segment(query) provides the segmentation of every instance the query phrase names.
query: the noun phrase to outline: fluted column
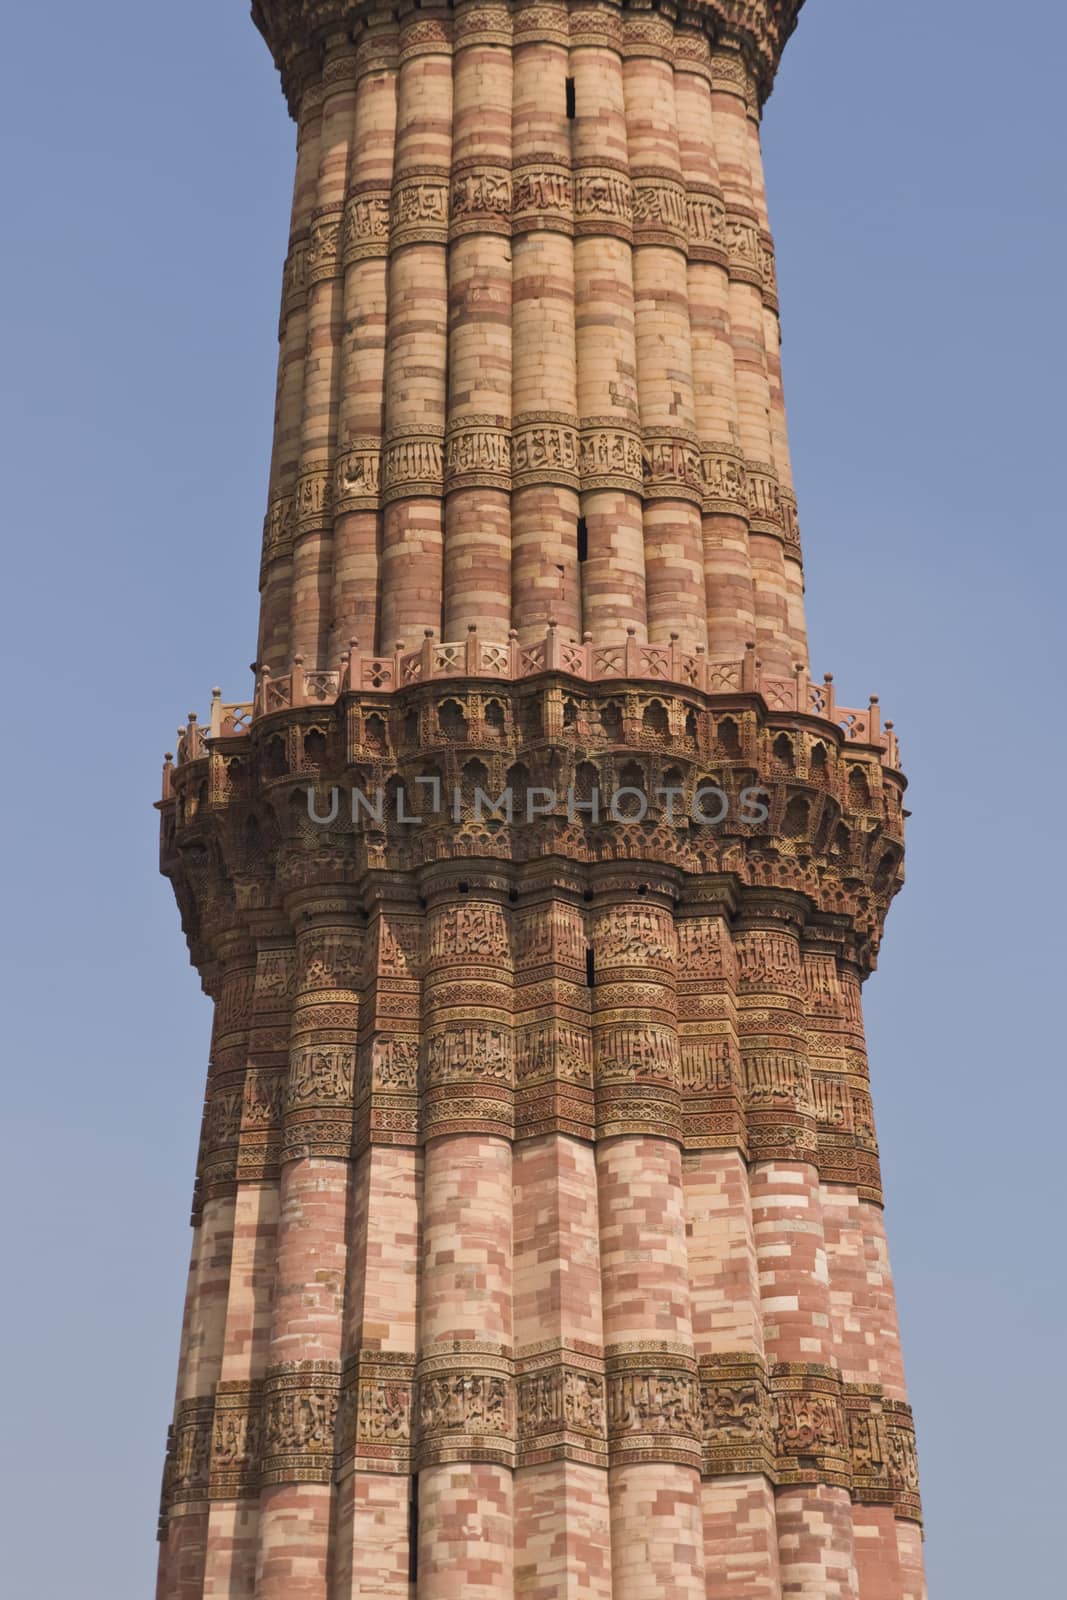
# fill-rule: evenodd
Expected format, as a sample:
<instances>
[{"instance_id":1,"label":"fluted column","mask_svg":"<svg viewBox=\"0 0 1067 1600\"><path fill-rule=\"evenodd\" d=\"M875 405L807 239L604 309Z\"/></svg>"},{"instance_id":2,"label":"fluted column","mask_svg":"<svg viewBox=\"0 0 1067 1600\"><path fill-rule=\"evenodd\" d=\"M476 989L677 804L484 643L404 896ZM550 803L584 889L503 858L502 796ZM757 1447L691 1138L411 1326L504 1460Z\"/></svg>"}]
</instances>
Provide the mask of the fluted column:
<instances>
[{"instance_id":1,"label":"fluted column","mask_svg":"<svg viewBox=\"0 0 1067 1600\"><path fill-rule=\"evenodd\" d=\"M217 936L216 999L197 1179L197 1229L196 1270L190 1298L188 1327L174 1425L174 1442L165 1491L169 1521L166 1549L166 1600L193 1600L203 1594L209 1539L211 1457L215 1401L225 1353L228 1290L234 1246L237 1149L255 962L244 935L236 930Z\"/></svg>"},{"instance_id":2,"label":"fluted column","mask_svg":"<svg viewBox=\"0 0 1067 1600\"><path fill-rule=\"evenodd\" d=\"M799 938L803 909L799 898L770 891L748 891L737 931L739 1026L747 1092L752 1207L765 1341L777 1424L776 1516L782 1592L834 1600L857 1600L849 1488L850 1474L840 1376L836 1364L820 1186L816 1158L815 1109L804 1027L804 987Z\"/></svg>"},{"instance_id":3,"label":"fluted column","mask_svg":"<svg viewBox=\"0 0 1067 1600\"><path fill-rule=\"evenodd\" d=\"M357 42L355 120L342 238L344 313L340 404L333 486L334 531L330 660L335 662L354 636L365 649L391 648L394 641L380 642L377 637L380 597L379 550L382 520L380 506L387 314L389 209L396 131L397 29L391 18L371 16Z\"/></svg>"},{"instance_id":4,"label":"fluted column","mask_svg":"<svg viewBox=\"0 0 1067 1600\"><path fill-rule=\"evenodd\" d=\"M737 1027L736 962L728 921L730 898L695 895L679 921L683 1085L688 1109L684 1170L694 1346L699 1365L704 1436L703 1527L708 1590L718 1600L777 1600L781 1593L775 1520L767 1363L760 1306L759 1274L746 1160L742 1070Z\"/></svg>"},{"instance_id":5,"label":"fluted column","mask_svg":"<svg viewBox=\"0 0 1067 1600\"><path fill-rule=\"evenodd\" d=\"M670 19L648 11L626 11L624 18L624 82L628 156L633 195L633 269L638 400L643 450L644 504L643 515L648 633L651 642L666 643L674 635L688 651L708 643L700 510L701 498L700 458L695 426L692 359L688 301L686 195L680 160L673 71L674 28Z\"/></svg>"},{"instance_id":6,"label":"fluted column","mask_svg":"<svg viewBox=\"0 0 1067 1600\"><path fill-rule=\"evenodd\" d=\"M735 48L717 48L712 55L712 104L716 147L725 207L725 232L730 284L729 307L740 437L744 452L749 518L749 544L756 617L755 638L768 669L788 676L793 669L782 539L782 508L775 467L771 425L771 393L765 339L760 223L753 192L747 104L752 91L748 69Z\"/></svg>"},{"instance_id":7,"label":"fluted column","mask_svg":"<svg viewBox=\"0 0 1067 1600\"><path fill-rule=\"evenodd\" d=\"M705 1584L700 1489L699 1403L693 1343L680 1140L680 1074L676 994L677 948L668 883L656 884L641 898L615 875L605 871L593 915L593 948L596 967L593 1001L594 1053L599 1137L596 1150L609 1441L613 1600L652 1600L666 1592L690 1600L704 1600Z\"/></svg>"},{"instance_id":8,"label":"fluted column","mask_svg":"<svg viewBox=\"0 0 1067 1600\"><path fill-rule=\"evenodd\" d=\"M783 547L783 571L787 597L786 630L794 663L808 664L806 625L804 610L804 581L796 496L793 483L782 376L781 342L774 246L769 221L760 136L760 109L755 95L749 95L747 123L753 200L760 227L758 242L765 350L769 388L772 456L780 498L780 535Z\"/></svg>"},{"instance_id":9,"label":"fluted column","mask_svg":"<svg viewBox=\"0 0 1067 1600\"><path fill-rule=\"evenodd\" d=\"M471 624L482 626L503 638L511 622L511 536L510 532L512 336L510 217L512 92L511 14L503 0L457 0L454 11L453 141L448 264L449 298L448 415L445 449L444 635L460 639Z\"/></svg>"},{"instance_id":10,"label":"fluted column","mask_svg":"<svg viewBox=\"0 0 1067 1600\"><path fill-rule=\"evenodd\" d=\"M258 1458L263 1379L267 1367L277 1242L280 1111L284 1088L293 969L292 939L265 913L254 966L242 979L242 989L249 989L246 1064L239 1080L234 1076L229 1119L234 1127L232 1160L225 1163L236 1186L233 1233L220 1377L216 1391L210 1469L210 1511L203 1589L204 1600L253 1600L258 1536Z\"/></svg>"},{"instance_id":11,"label":"fluted column","mask_svg":"<svg viewBox=\"0 0 1067 1600\"><path fill-rule=\"evenodd\" d=\"M381 490L384 509L379 640L388 651L401 639L413 645L425 629L440 630L443 571L443 480L448 348L448 205L452 142L451 16L447 9L405 9L400 24L396 144L390 212L390 244L385 382L386 421Z\"/></svg>"},{"instance_id":12,"label":"fluted column","mask_svg":"<svg viewBox=\"0 0 1067 1600\"><path fill-rule=\"evenodd\" d=\"M356 1099L356 1158L349 1229L342 1391L339 1417L331 1600L373 1595L378 1600L409 1600L415 1527L412 1512L412 1429L420 1244L422 1157L417 1147L417 1111L419 966L422 923L411 884L387 879L369 890L373 901L367 932L368 982L361 1010Z\"/></svg>"},{"instance_id":13,"label":"fluted column","mask_svg":"<svg viewBox=\"0 0 1067 1600\"><path fill-rule=\"evenodd\" d=\"M344 294L342 234L349 161L355 126L355 51L344 34L327 41L322 83L323 104L316 203L311 222L307 259L307 346L304 373L302 427L294 529L290 633L293 654L302 654L312 669L329 666L333 576L333 520L332 497L340 389Z\"/></svg>"},{"instance_id":14,"label":"fluted column","mask_svg":"<svg viewBox=\"0 0 1067 1600\"><path fill-rule=\"evenodd\" d=\"M566 898L553 887L514 913L517 1135L514 1157L514 1266L519 1462L515 1483L515 1594L518 1600L612 1600L605 1396L596 1165L592 1138L592 1060L584 919L576 890Z\"/></svg>"},{"instance_id":15,"label":"fluted column","mask_svg":"<svg viewBox=\"0 0 1067 1600\"><path fill-rule=\"evenodd\" d=\"M712 108L710 47L704 29L680 29L675 36L675 89L680 157L685 182L688 231L688 298L694 396L694 415L701 460L703 551L709 658L713 661L738 661L754 636L755 618L748 536L746 479L739 424L730 323L730 293L724 205L719 177Z\"/></svg>"},{"instance_id":16,"label":"fluted column","mask_svg":"<svg viewBox=\"0 0 1067 1600\"><path fill-rule=\"evenodd\" d=\"M290 637L290 613L297 479L299 474L307 327L307 262L312 216L316 203L322 118L322 86L316 82L305 91L299 108L297 158L288 252L283 276L279 360L268 509L265 521L260 579L261 599L258 659L276 672L285 671L293 652Z\"/></svg>"},{"instance_id":17,"label":"fluted column","mask_svg":"<svg viewBox=\"0 0 1067 1600\"><path fill-rule=\"evenodd\" d=\"M845 1405L852 1449L854 1542L860 1600L922 1600L923 1575L914 1433L904 1376L898 1323L884 1226L857 969L842 945L845 935L828 920L806 931L805 968L813 1072L820 1123L821 1193L837 1359L845 1386Z\"/></svg>"},{"instance_id":18,"label":"fluted column","mask_svg":"<svg viewBox=\"0 0 1067 1600\"><path fill-rule=\"evenodd\" d=\"M523 7L514 12L512 231L512 621L523 643L541 637L553 617L568 636L579 637L583 626L578 536L579 451L575 329L575 293L570 133L567 114L568 8L560 1Z\"/></svg>"},{"instance_id":19,"label":"fluted column","mask_svg":"<svg viewBox=\"0 0 1067 1600\"><path fill-rule=\"evenodd\" d=\"M633 208L629 172L620 13L613 6L593 3L572 10L570 63L575 107L572 136L574 178L577 377L581 468L581 513L587 529L588 555L582 569L583 623L596 640L615 638L629 625L641 640L648 636L642 510L642 474L632 260Z\"/></svg>"},{"instance_id":20,"label":"fluted column","mask_svg":"<svg viewBox=\"0 0 1067 1600\"><path fill-rule=\"evenodd\" d=\"M255 1600L328 1600L336 1417L340 1389L355 1048L361 975L361 935L358 915L341 888L329 893L314 889L295 893L288 909L296 931L296 990L292 1015L279 1200L278 1248L268 1367L264 1384L260 1515Z\"/></svg>"},{"instance_id":21,"label":"fluted column","mask_svg":"<svg viewBox=\"0 0 1067 1600\"><path fill-rule=\"evenodd\" d=\"M419 1490L418 1600L454 1600L455 1595L510 1595L513 1583L513 1480L515 1418L512 1331L512 1156L514 1059L511 1027L510 952L502 883L485 878L464 890L451 873L438 887L427 885L428 919L424 1003L425 1050L423 1123L425 1143L422 1274L417 1381Z\"/></svg>"}]
</instances>

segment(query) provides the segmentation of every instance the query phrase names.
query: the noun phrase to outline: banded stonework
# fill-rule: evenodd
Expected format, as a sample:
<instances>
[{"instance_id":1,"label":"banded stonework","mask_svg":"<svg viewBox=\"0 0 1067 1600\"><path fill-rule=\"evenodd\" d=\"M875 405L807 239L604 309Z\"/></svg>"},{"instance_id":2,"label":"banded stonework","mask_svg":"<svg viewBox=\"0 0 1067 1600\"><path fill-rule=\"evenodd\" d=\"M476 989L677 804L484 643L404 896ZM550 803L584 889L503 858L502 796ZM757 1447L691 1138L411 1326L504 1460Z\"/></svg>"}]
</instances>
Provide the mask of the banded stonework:
<instances>
[{"instance_id":1,"label":"banded stonework","mask_svg":"<svg viewBox=\"0 0 1067 1600\"><path fill-rule=\"evenodd\" d=\"M298 130L292 226L283 279L275 434L260 573L261 625L253 697L189 719L164 770L160 853L215 1017L192 1207L193 1247L160 1520L159 1600L436 1600L513 1595L518 1600L923 1600L917 1458L889 1273L861 997L903 869L903 788L896 737L876 702L854 709L808 672L799 532L782 401L775 264L761 173L759 118L800 0L698 0L685 7L590 0L471 0L382 8L370 0L255 0Z\"/></svg>"}]
</instances>

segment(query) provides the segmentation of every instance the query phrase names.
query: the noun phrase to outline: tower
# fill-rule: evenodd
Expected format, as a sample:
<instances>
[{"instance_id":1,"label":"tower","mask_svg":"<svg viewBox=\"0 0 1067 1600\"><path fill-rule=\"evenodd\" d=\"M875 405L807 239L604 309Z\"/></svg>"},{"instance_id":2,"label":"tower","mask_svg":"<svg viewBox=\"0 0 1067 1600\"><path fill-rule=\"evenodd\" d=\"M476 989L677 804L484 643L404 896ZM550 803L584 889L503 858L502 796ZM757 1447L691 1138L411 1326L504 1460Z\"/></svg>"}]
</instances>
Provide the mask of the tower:
<instances>
[{"instance_id":1,"label":"tower","mask_svg":"<svg viewBox=\"0 0 1067 1600\"><path fill-rule=\"evenodd\" d=\"M215 1014L193 1212L194 1240L161 1514L160 1600L650 1600L919 1599L924 1594L915 1452L887 1258L860 997L902 869L902 788L893 726L808 677L799 530L789 468L758 118L800 1L455 0L446 4L258 0L253 14L276 59L298 134L253 698L190 720L164 770L160 850Z\"/></svg>"}]
</instances>

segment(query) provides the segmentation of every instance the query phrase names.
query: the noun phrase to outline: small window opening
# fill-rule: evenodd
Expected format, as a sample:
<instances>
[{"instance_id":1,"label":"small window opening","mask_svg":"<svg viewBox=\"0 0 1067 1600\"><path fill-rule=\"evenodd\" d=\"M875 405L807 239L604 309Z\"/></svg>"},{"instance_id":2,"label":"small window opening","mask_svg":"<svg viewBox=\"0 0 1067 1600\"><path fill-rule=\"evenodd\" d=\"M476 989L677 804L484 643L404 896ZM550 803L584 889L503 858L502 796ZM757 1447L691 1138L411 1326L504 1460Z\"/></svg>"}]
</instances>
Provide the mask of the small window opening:
<instances>
[{"instance_id":1,"label":"small window opening","mask_svg":"<svg viewBox=\"0 0 1067 1600\"><path fill-rule=\"evenodd\" d=\"M409 1549L408 1578L410 1583L416 1583L418 1572L418 1520L419 1510L418 1475L413 1475L410 1480L408 1511L408 1545Z\"/></svg>"},{"instance_id":2,"label":"small window opening","mask_svg":"<svg viewBox=\"0 0 1067 1600\"><path fill-rule=\"evenodd\" d=\"M586 951L586 978L587 984L590 988L594 986L595 982L595 957L594 950L589 946Z\"/></svg>"},{"instance_id":3,"label":"small window opening","mask_svg":"<svg viewBox=\"0 0 1067 1600\"><path fill-rule=\"evenodd\" d=\"M588 555L588 533L586 519L580 516L577 523L577 558L580 563L586 562Z\"/></svg>"},{"instance_id":4,"label":"small window opening","mask_svg":"<svg viewBox=\"0 0 1067 1600\"><path fill-rule=\"evenodd\" d=\"M573 120L576 115L575 86L575 81L573 77L566 78L566 115L569 120Z\"/></svg>"}]
</instances>

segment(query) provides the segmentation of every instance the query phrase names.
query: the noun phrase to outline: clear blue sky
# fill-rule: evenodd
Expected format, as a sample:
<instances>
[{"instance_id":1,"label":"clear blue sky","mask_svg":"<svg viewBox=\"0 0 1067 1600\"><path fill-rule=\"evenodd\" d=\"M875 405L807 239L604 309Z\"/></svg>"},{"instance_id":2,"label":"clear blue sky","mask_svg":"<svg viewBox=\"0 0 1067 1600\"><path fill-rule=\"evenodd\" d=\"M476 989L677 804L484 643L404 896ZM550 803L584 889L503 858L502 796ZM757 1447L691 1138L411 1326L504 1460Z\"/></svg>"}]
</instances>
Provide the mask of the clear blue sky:
<instances>
[{"instance_id":1,"label":"clear blue sky","mask_svg":"<svg viewBox=\"0 0 1067 1600\"><path fill-rule=\"evenodd\" d=\"M4 21L2 273L3 671L7 709L3 945L5 1085L2 1512L7 1593L42 1600L140 1600L151 1591L158 1475L172 1392L209 1017L154 858L158 764L187 710L206 711L211 684L248 692L274 381L274 335L294 141L272 70L240 0L150 6L136 0L11 5ZM1016 15L982 0L810 0L767 114L765 142L782 290L787 396L806 550L814 669L834 671L842 700L860 704L873 689L898 727L912 784L908 887L895 908L867 1007L894 1259L923 1468L932 1600L1052 1596L1062 1582L1063 1314L1063 647L1063 67L1067 38L1062 5L1034 0Z\"/></svg>"}]
</instances>

